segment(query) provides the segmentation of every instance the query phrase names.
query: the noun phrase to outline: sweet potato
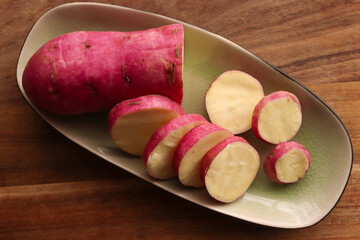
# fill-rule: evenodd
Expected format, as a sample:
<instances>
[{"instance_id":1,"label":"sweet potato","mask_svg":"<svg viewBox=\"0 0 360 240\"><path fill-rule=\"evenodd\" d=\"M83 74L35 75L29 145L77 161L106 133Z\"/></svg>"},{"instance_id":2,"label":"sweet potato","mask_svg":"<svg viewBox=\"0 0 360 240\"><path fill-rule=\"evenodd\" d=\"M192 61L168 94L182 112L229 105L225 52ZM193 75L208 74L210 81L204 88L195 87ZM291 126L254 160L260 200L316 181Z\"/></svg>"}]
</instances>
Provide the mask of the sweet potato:
<instances>
[{"instance_id":1,"label":"sweet potato","mask_svg":"<svg viewBox=\"0 0 360 240\"><path fill-rule=\"evenodd\" d=\"M223 73L212 82L207 91L205 97L205 104L207 112L211 122L231 131L234 134L240 134L251 129L251 124L252 114L255 106L261 99L265 95L261 83L256 79L247 73L237 70L231 70Z\"/></svg>"},{"instance_id":2,"label":"sweet potato","mask_svg":"<svg viewBox=\"0 0 360 240\"><path fill-rule=\"evenodd\" d=\"M181 140L190 130L199 125L208 123L207 120L198 114L185 114L173 119L156 130L151 137L144 150L143 154L143 158L148 174L154 178L163 180L171 178L177 176L172 164L175 150Z\"/></svg>"},{"instance_id":3,"label":"sweet potato","mask_svg":"<svg viewBox=\"0 0 360 240\"><path fill-rule=\"evenodd\" d=\"M243 195L253 182L258 172L260 164L260 158L258 153L243 137L234 136L224 140L208 151L202 160L200 172L206 188L208 192L212 197L221 202L225 202L225 203L234 201Z\"/></svg>"},{"instance_id":4,"label":"sweet potato","mask_svg":"<svg viewBox=\"0 0 360 240\"><path fill-rule=\"evenodd\" d=\"M270 180L276 183L284 184L293 183L297 182L304 177L310 168L311 158L309 151L302 145L298 143L293 141L283 142L277 145L270 153L265 160L263 166L264 171Z\"/></svg>"},{"instance_id":5,"label":"sweet potato","mask_svg":"<svg viewBox=\"0 0 360 240\"><path fill-rule=\"evenodd\" d=\"M294 94L286 91L277 91L263 97L255 107L253 112L252 121L252 127L255 134L262 141L273 144L277 144L288 141L294 137L300 129L302 121L302 113L300 101L298 99Z\"/></svg>"},{"instance_id":6,"label":"sweet potato","mask_svg":"<svg viewBox=\"0 0 360 240\"><path fill-rule=\"evenodd\" d=\"M145 147L153 133L159 128L171 120L185 113L181 106L167 97L159 95L147 95L136 98L125 100L113 107L109 113L108 124L110 134L115 144L122 150L128 153L139 156L143 154Z\"/></svg>"},{"instance_id":7,"label":"sweet potato","mask_svg":"<svg viewBox=\"0 0 360 240\"><path fill-rule=\"evenodd\" d=\"M198 126L189 131L181 140L175 150L173 160L173 166L178 176L179 180L184 186L193 187L203 187L204 183L201 177L200 173L201 161L204 156L208 151L219 143L227 138L234 136L230 131L220 127L215 124L206 123Z\"/></svg>"},{"instance_id":8,"label":"sweet potato","mask_svg":"<svg viewBox=\"0 0 360 240\"><path fill-rule=\"evenodd\" d=\"M67 33L52 39L35 52L27 64L23 74L23 86L28 96L38 107L54 113L70 115L109 109L124 100L151 94L165 95L181 105L183 94L182 76L183 54L183 26L179 24L174 24L143 31L129 32L103 32L83 31Z\"/></svg>"}]
</instances>

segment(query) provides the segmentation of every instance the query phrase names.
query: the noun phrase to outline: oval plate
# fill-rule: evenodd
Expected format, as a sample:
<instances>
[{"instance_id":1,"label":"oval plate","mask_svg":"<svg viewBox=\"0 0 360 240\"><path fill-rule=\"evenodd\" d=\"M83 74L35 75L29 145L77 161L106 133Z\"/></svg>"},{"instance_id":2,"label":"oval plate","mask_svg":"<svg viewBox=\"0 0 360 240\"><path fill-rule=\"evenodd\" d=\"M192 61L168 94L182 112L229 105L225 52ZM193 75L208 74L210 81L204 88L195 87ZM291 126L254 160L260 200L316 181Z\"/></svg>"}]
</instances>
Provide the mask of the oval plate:
<instances>
[{"instance_id":1,"label":"oval plate","mask_svg":"<svg viewBox=\"0 0 360 240\"><path fill-rule=\"evenodd\" d=\"M39 18L31 30L26 39L19 57L17 69L17 82L21 93L38 114L57 130L70 139L98 156L171 193L212 210L247 221L263 225L282 228L301 228L310 226L319 222L333 209L343 193L351 173L352 161L352 145L348 134L340 119L325 103L309 90L293 79L271 65L235 44L219 36L196 27L170 18L142 11L111 5L92 3L72 3L59 6L49 11ZM107 112L74 116L58 116L38 109L28 98L22 86L22 73L29 58L47 41L61 34L73 31L83 30L106 31L134 31L157 27L172 23L183 23L185 30L184 88L183 107L187 113L197 113L207 116L204 104L204 94L212 80L226 70L239 69L252 75L260 81L264 88L265 95L277 90L285 90L296 94L302 103L303 111L303 125L294 140L308 148L312 157L312 164L306 177L296 184L278 185L271 183L266 177L261 167L255 180L245 195L240 199L230 204L222 204L210 198L205 189L194 189L181 186L177 179L165 181L155 181L148 177L142 160L125 154L116 147L110 138L107 127ZM258 150L262 161L274 146L262 143L254 137L252 130L242 135Z\"/></svg>"}]
</instances>

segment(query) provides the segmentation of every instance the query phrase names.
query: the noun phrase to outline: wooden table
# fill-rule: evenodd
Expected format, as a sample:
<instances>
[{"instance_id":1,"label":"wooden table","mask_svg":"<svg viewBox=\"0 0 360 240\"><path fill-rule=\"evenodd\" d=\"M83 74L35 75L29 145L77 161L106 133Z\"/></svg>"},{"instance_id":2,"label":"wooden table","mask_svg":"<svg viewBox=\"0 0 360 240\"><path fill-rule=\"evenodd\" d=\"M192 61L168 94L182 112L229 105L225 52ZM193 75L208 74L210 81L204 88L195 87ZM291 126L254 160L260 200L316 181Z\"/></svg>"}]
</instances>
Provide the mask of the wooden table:
<instances>
[{"instance_id":1,"label":"wooden table","mask_svg":"<svg viewBox=\"0 0 360 240\"><path fill-rule=\"evenodd\" d=\"M69 1L0 0L0 7L0 161L0 239L193 239L360 239L360 139L360 1L322 0L317 1L289 0L234 1L230 0L197 1L183 0L174 1L156 0L144 0L100 1L148 11L172 17L200 27L225 37L275 65L311 89L335 110L349 131L354 146L354 160L351 177L344 193L334 210L318 224L305 229L285 230L260 226L216 213L176 197L143 181L88 152L64 137L52 128L34 112L24 100L17 88L15 75L17 60L23 42L33 23L47 10Z\"/></svg>"}]
</instances>

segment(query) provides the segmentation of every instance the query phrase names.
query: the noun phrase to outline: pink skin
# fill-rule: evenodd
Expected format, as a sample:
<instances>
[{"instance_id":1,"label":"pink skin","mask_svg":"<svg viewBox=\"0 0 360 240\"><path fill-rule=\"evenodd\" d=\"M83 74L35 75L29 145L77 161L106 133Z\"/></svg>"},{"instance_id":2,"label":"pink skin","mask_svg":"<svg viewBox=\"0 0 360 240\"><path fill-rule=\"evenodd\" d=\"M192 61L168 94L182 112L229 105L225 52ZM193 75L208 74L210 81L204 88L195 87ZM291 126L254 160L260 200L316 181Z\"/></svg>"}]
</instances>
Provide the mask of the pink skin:
<instances>
[{"instance_id":1,"label":"pink skin","mask_svg":"<svg viewBox=\"0 0 360 240\"><path fill-rule=\"evenodd\" d=\"M41 108L59 114L77 114L108 109L123 100L151 94L157 94L166 96L181 104L183 96L182 67L183 61L183 26L179 23L158 28L135 32L90 32L84 31L68 33L57 37L43 45L30 59L23 73L23 87L30 99Z\"/></svg>"},{"instance_id":2,"label":"pink skin","mask_svg":"<svg viewBox=\"0 0 360 240\"><path fill-rule=\"evenodd\" d=\"M234 142L238 142L249 143L243 138L238 136L234 136L229 138L228 138L218 144L207 152L205 156L203 158L201 162L201 167L200 171L201 177L205 184L205 177L208 170L211 164L214 159L225 147Z\"/></svg>"},{"instance_id":3,"label":"pink skin","mask_svg":"<svg viewBox=\"0 0 360 240\"><path fill-rule=\"evenodd\" d=\"M222 131L226 130L214 124L207 123L209 124L204 124L196 127L187 133L179 143L174 153L173 166L176 173L179 174L180 165L182 160L187 152L198 142L204 137L213 132L218 131Z\"/></svg>"},{"instance_id":4,"label":"pink skin","mask_svg":"<svg viewBox=\"0 0 360 240\"><path fill-rule=\"evenodd\" d=\"M118 119L126 115L139 111L150 109L166 109L170 111L174 111L180 115L184 115L186 113L181 106L176 102L172 100L167 97L159 95L146 95L148 96L143 96L136 98L125 100L121 102L111 109L108 119L108 125L110 132L117 120Z\"/></svg>"},{"instance_id":5,"label":"pink skin","mask_svg":"<svg viewBox=\"0 0 360 240\"><path fill-rule=\"evenodd\" d=\"M178 117L172 120L164 125L154 132L144 150L143 157L143 158L145 165L147 164L149 157L152 152L160 142L164 139L172 132L180 127L184 126L191 123L198 122L201 124L209 123L208 122L205 118L198 114L187 114Z\"/></svg>"},{"instance_id":6,"label":"pink skin","mask_svg":"<svg viewBox=\"0 0 360 240\"><path fill-rule=\"evenodd\" d=\"M267 143L269 143L267 141L262 138L258 128L259 114L260 116L261 111L265 106L267 104L270 102L280 98L285 98L290 97L299 107L301 111L301 106L299 101L297 97L293 94L289 92L283 91L278 91L270 94L262 98L259 103L255 106L253 113L252 120L252 128L255 135L261 140Z\"/></svg>"},{"instance_id":7,"label":"pink skin","mask_svg":"<svg viewBox=\"0 0 360 240\"><path fill-rule=\"evenodd\" d=\"M293 141L288 141L290 142L284 142L277 145L270 153L265 160L263 166L263 168L266 174L269 178L270 180L276 183L285 184L284 182L280 181L277 177L277 175L275 167L276 163L278 160L280 158L289 151L293 149L298 149L303 152L306 156L308 160L308 169L309 169L311 161L310 153L309 153L305 147L298 143Z\"/></svg>"}]
</instances>

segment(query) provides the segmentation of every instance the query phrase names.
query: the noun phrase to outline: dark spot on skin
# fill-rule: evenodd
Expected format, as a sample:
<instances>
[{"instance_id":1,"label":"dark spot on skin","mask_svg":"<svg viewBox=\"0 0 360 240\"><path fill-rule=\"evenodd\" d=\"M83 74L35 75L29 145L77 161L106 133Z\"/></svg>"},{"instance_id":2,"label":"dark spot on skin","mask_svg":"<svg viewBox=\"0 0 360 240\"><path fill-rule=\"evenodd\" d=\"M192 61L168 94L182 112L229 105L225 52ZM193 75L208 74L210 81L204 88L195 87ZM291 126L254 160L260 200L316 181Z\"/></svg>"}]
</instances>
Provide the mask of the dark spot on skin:
<instances>
[{"instance_id":1,"label":"dark spot on skin","mask_svg":"<svg viewBox=\"0 0 360 240\"><path fill-rule=\"evenodd\" d=\"M171 64L164 59L162 59L163 63L164 63L165 73L167 77L169 85L172 86L174 84L175 80L175 63L171 63Z\"/></svg>"},{"instance_id":2,"label":"dark spot on skin","mask_svg":"<svg viewBox=\"0 0 360 240\"><path fill-rule=\"evenodd\" d=\"M51 57L50 62L52 66L52 70L50 74L51 81L54 85L56 82L56 70L54 58L52 58Z\"/></svg>"},{"instance_id":3,"label":"dark spot on skin","mask_svg":"<svg viewBox=\"0 0 360 240\"><path fill-rule=\"evenodd\" d=\"M135 102L131 102L127 103L127 106L136 105L140 104L142 102L138 101L139 102L133 101Z\"/></svg>"},{"instance_id":4,"label":"dark spot on skin","mask_svg":"<svg viewBox=\"0 0 360 240\"><path fill-rule=\"evenodd\" d=\"M87 52L87 51L91 46L86 40L83 45L84 45L83 51L86 52Z\"/></svg>"},{"instance_id":5,"label":"dark spot on skin","mask_svg":"<svg viewBox=\"0 0 360 240\"><path fill-rule=\"evenodd\" d=\"M53 43L55 44L50 45L49 50L51 52L55 49L59 48L58 47L57 43Z\"/></svg>"},{"instance_id":6,"label":"dark spot on skin","mask_svg":"<svg viewBox=\"0 0 360 240\"><path fill-rule=\"evenodd\" d=\"M56 96L56 97L60 96L60 94L57 88L56 83L56 71L55 62L54 58L50 58L50 62L52 66L52 71L51 69L50 77L51 83L49 87L48 86L48 91L50 92L52 96Z\"/></svg>"},{"instance_id":7,"label":"dark spot on skin","mask_svg":"<svg viewBox=\"0 0 360 240\"><path fill-rule=\"evenodd\" d=\"M55 83L56 82L55 77L55 73L54 72L50 72L52 73L50 74L52 82Z\"/></svg>"},{"instance_id":8,"label":"dark spot on skin","mask_svg":"<svg viewBox=\"0 0 360 240\"><path fill-rule=\"evenodd\" d=\"M132 37L128 35L127 36L123 36L123 40L121 42L120 40L121 45L123 41L124 40L128 40Z\"/></svg>"},{"instance_id":9,"label":"dark spot on skin","mask_svg":"<svg viewBox=\"0 0 360 240\"><path fill-rule=\"evenodd\" d=\"M124 75L124 79L126 83L130 83L130 78L128 76Z\"/></svg>"},{"instance_id":10,"label":"dark spot on skin","mask_svg":"<svg viewBox=\"0 0 360 240\"><path fill-rule=\"evenodd\" d=\"M124 64L126 65L122 65L121 70L122 76L124 80L126 83L130 83L131 80L130 79L126 72L127 67L128 69L128 64Z\"/></svg>"},{"instance_id":11,"label":"dark spot on skin","mask_svg":"<svg viewBox=\"0 0 360 240\"><path fill-rule=\"evenodd\" d=\"M176 58L179 58L179 48L180 47L176 46L175 53Z\"/></svg>"}]
</instances>

